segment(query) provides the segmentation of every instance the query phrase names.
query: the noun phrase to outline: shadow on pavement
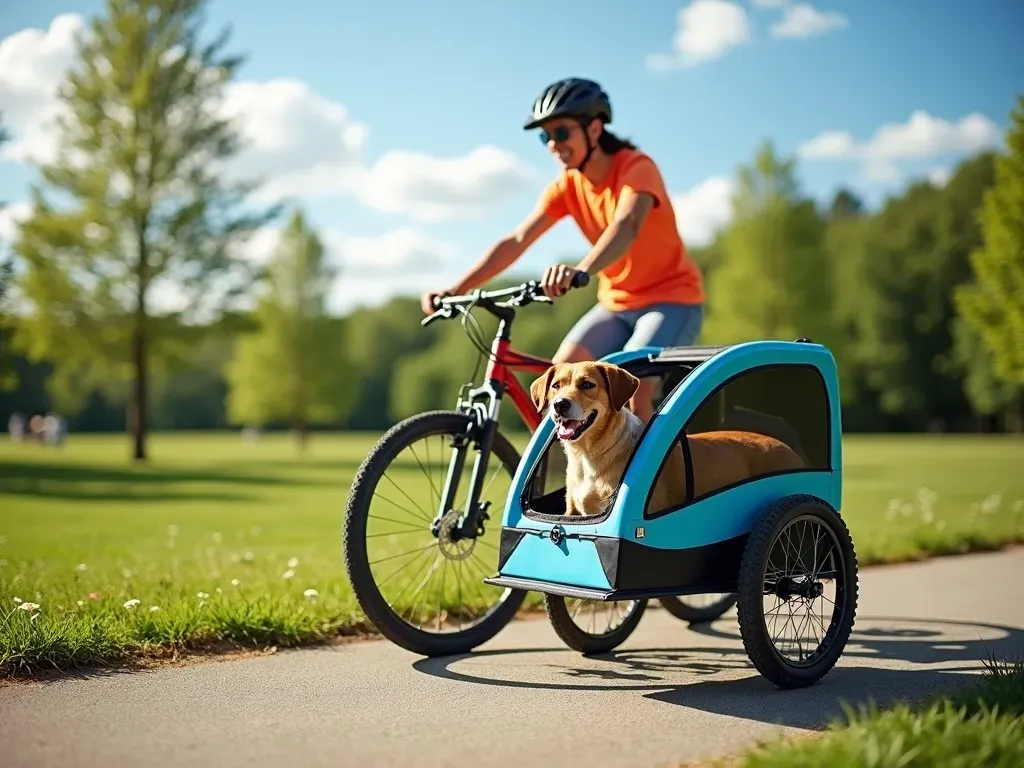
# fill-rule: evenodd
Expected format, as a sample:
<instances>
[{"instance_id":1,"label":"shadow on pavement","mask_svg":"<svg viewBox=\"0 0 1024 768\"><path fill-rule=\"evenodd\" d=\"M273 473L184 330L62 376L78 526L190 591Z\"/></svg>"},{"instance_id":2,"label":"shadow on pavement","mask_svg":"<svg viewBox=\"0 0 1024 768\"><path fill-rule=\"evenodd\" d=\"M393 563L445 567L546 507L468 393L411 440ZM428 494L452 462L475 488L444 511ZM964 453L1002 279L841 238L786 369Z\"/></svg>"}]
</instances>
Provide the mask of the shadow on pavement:
<instances>
[{"instance_id":1,"label":"shadow on pavement","mask_svg":"<svg viewBox=\"0 0 1024 768\"><path fill-rule=\"evenodd\" d=\"M689 627L689 631L713 639L718 644L701 647L632 647L586 658L568 649L533 648L477 651L466 655L417 660L412 667L422 673L468 683L517 688L600 692L633 690L648 699L709 712L797 728L818 728L842 713L842 701L854 705L872 702L882 706L897 700L914 700L940 688L948 688L972 680L990 656L1013 659L1024 656L1024 629L982 622L912 619L889 617L860 617L839 664L815 686L791 691L779 690L756 672L746 654L732 614L710 625ZM552 663L551 652L565 655Z\"/></svg>"}]
</instances>

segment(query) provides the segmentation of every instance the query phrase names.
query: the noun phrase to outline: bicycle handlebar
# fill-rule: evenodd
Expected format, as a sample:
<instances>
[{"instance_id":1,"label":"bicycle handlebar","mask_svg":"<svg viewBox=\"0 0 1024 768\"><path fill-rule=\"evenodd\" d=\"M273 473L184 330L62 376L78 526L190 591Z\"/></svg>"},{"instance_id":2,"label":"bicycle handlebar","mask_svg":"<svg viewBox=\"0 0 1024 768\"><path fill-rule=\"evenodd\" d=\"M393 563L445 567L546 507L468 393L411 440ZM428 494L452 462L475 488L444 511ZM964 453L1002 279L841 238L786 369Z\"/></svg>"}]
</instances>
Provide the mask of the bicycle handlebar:
<instances>
[{"instance_id":1,"label":"bicycle handlebar","mask_svg":"<svg viewBox=\"0 0 1024 768\"><path fill-rule=\"evenodd\" d=\"M477 289L468 294L453 296L435 297L433 303L437 311L423 319L420 324L425 326L437 319L453 317L455 306L470 304L481 305L485 308L520 306L536 301L550 303L551 299L545 294L539 280L532 280L511 288L491 291L482 291ZM583 288L589 283L590 275L585 272L576 272L573 277L569 288ZM502 302L496 300L505 298L509 300Z\"/></svg>"}]
</instances>

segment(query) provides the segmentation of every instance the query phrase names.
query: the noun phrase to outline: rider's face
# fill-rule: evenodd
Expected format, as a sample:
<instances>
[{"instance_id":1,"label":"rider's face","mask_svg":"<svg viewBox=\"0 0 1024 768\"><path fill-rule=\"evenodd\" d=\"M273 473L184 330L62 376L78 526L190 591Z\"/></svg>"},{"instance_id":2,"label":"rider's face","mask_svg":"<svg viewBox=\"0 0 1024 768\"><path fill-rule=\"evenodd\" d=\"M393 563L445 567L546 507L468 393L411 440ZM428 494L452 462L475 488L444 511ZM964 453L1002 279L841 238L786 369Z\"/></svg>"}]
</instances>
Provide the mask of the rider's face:
<instances>
[{"instance_id":1,"label":"rider's face","mask_svg":"<svg viewBox=\"0 0 1024 768\"><path fill-rule=\"evenodd\" d=\"M587 138L579 122L569 118L561 118L546 122L541 125L540 140L546 143L547 148L563 167L575 168L582 162L587 152Z\"/></svg>"}]
</instances>

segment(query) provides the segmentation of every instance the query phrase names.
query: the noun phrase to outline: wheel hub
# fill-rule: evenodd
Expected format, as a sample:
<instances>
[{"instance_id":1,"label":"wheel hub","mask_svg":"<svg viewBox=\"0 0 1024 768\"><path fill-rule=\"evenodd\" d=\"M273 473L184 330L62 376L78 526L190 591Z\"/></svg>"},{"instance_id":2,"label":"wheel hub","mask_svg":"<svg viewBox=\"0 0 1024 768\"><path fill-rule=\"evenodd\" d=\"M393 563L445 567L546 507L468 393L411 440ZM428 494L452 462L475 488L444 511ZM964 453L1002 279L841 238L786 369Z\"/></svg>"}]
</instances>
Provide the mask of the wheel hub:
<instances>
[{"instance_id":1,"label":"wheel hub","mask_svg":"<svg viewBox=\"0 0 1024 768\"><path fill-rule=\"evenodd\" d=\"M779 579L773 592L783 600L788 600L794 597L802 597L808 599L815 599L822 596L824 589L822 581L805 578L798 581L791 577L785 576Z\"/></svg>"},{"instance_id":2,"label":"wheel hub","mask_svg":"<svg viewBox=\"0 0 1024 768\"><path fill-rule=\"evenodd\" d=\"M460 537L460 524L461 516L458 510L448 510L441 519L437 533L438 542L441 553L449 560L466 560L474 551L476 542L475 538Z\"/></svg>"}]
</instances>

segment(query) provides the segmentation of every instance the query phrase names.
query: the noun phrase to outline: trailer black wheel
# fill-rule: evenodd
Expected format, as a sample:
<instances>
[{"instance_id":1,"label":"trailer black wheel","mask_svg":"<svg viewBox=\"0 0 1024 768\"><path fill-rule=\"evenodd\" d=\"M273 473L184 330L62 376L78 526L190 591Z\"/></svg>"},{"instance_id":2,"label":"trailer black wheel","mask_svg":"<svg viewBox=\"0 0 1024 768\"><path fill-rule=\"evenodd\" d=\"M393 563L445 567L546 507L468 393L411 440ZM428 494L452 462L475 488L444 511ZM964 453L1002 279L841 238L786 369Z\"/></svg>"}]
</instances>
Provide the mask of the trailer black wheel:
<instances>
[{"instance_id":1,"label":"trailer black wheel","mask_svg":"<svg viewBox=\"0 0 1024 768\"><path fill-rule=\"evenodd\" d=\"M761 516L749 537L739 569L738 620L744 647L754 666L766 678L781 688L805 687L818 681L835 665L845 649L854 624L858 595L857 557L848 529L839 514L821 499L803 494L782 498Z\"/></svg>"},{"instance_id":2,"label":"trailer black wheel","mask_svg":"<svg viewBox=\"0 0 1024 768\"><path fill-rule=\"evenodd\" d=\"M550 621L556 633L570 648L584 654L596 654L609 652L627 640L638 624L646 608L647 600L613 601L588 600L545 594L545 607ZM576 618L582 618L586 630L576 623ZM602 630L601 625L603 616L610 617Z\"/></svg>"},{"instance_id":3,"label":"trailer black wheel","mask_svg":"<svg viewBox=\"0 0 1024 768\"><path fill-rule=\"evenodd\" d=\"M698 624L711 622L720 617L732 607L737 601L737 593L709 593L659 598L659 603L672 615L691 624Z\"/></svg>"}]
</instances>

